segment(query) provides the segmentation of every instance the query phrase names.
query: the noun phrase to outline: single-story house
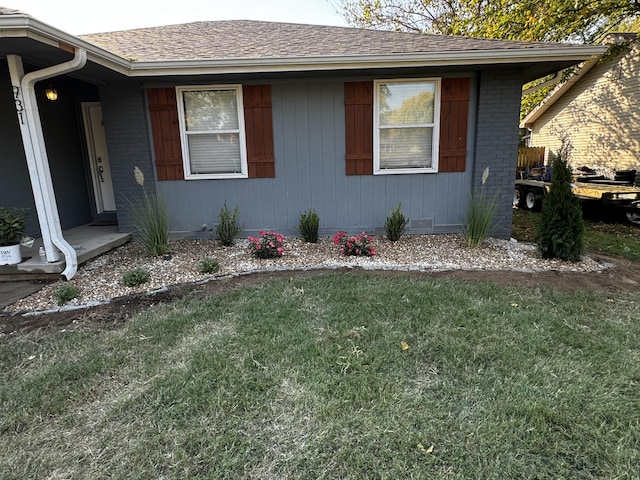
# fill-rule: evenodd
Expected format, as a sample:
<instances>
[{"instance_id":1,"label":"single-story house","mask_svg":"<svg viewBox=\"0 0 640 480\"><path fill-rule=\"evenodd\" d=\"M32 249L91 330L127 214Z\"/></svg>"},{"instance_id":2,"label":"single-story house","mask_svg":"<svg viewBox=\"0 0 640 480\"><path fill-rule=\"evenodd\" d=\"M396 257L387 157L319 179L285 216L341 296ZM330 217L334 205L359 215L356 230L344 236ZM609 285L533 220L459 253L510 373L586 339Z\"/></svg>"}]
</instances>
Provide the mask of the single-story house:
<instances>
[{"instance_id":1,"label":"single-story house","mask_svg":"<svg viewBox=\"0 0 640 480\"><path fill-rule=\"evenodd\" d=\"M0 205L32 207L39 222L30 226L36 235L41 233L49 259L64 244L62 229L93 221L116 221L123 232L132 230L129 202L143 194L133 175L136 166L144 173L146 191L158 193L168 204L172 234L185 237L209 234L224 203L238 210L246 236L268 228L290 236L296 233L300 213L312 207L320 214L321 235L344 231L382 232L386 216L399 202L410 221L408 233L448 233L462 230L471 191L481 188L501 198L493 234L504 239L510 237L512 184L515 172L521 87L523 83L601 54L603 47L483 39L257 21L209 21L80 36L70 35L21 12L0 7L0 167ZM484 187L481 178L487 166L490 174Z\"/></svg>"},{"instance_id":2,"label":"single-story house","mask_svg":"<svg viewBox=\"0 0 640 480\"><path fill-rule=\"evenodd\" d=\"M522 126L531 129L529 146L546 146L547 155L557 152L564 137L572 145L571 163L576 167L586 166L614 171L627 170L640 170L640 44L635 33L610 34L604 41L608 49L600 58L593 58L580 65L568 80L554 89L541 104L523 119Z\"/></svg>"}]
</instances>

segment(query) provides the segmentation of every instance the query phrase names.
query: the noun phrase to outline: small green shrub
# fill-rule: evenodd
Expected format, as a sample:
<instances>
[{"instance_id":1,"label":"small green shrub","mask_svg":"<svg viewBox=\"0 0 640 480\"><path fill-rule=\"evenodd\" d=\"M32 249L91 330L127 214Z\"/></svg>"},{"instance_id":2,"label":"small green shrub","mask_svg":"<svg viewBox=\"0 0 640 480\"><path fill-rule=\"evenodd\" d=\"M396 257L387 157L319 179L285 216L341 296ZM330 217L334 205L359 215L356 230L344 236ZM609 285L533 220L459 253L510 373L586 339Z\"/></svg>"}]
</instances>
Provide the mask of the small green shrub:
<instances>
[{"instance_id":1,"label":"small green shrub","mask_svg":"<svg viewBox=\"0 0 640 480\"><path fill-rule=\"evenodd\" d=\"M495 196L487 196L484 192L484 187L489 175L489 167L486 167L483 173L482 180L482 185L478 191L473 193L470 198L465 228L468 246L474 248L479 247L484 241L488 235L497 210L497 202Z\"/></svg>"},{"instance_id":2,"label":"small green shrub","mask_svg":"<svg viewBox=\"0 0 640 480\"><path fill-rule=\"evenodd\" d=\"M225 201L225 203L219 215L219 222L216 228L216 238L225 246L231 246L234 244L236 236L241 233L242 229L238 224L238 219L239 211L237 206L232 213L230 212Z\"/></svg>"},{"instance_id":3,"label":"small green shrub","mask_svg":"<svg viewBox=\"0 0 640 480\"><path fill-rule=\"evenodd\" d=\"M385 222L385 226L386 235L389 240L394 242L400 239L406 230L409 220L409 219L401 213L401 203L398 204L390 213Z\"/></svg>"},{"instance_id":4,"label":"small green shrub","mask_svg":"<svg viewBox=\"0 0 640 480\"><path fill-rule=\"evenodd\" d=\"M306 211L300 215L299 224L299 231L305 242L310 243L318 243L319 217L317 213L314 209L309 209L311 210Z\"/></svg>"},{"instance_id":5,"label":"small green shrub","mask_svg":"<svg viewBox=\"0 0 640 480\"><path fill-rule=\"evenodd\" d=\"M551 188L543 201L536 238L539 252L543 258L557 258L567 261L576 262L580 260L585 248L584 241L585 230L580 202L571 190L572 174L568 161L572 148L567 140L563 138L562 145L552 164Z\"/></svg>"},{"instance_id":6,"label":"small green shrub","mask_svg":"<svg viewBox=\"0 0 640 480\"><path fill-rule=\"evenodd\" d=\"M220 269L220 265L217 259L211 258L205 258L199 262L198 267L198 271L203 274L212 274L217 273Z\"/></svg>"},{"instance_id":7,"label":"small green shrub","mask_svg":"<svg viewBox=\"0 0 640 480\"><path fill-rule=\"evenodd\" d=\"M60 306L64 305L70 301L80 296L80 290L78 287L68 284L63 284L56 290L54 295L57 303Z\"/></svg>"},{"instance_id":8,"label":"small green shrub","mask_svg":"<svg viewBox=\"0 0 640 480\"><path fill-rule=\"evenodd\" d=\"M140 267L128 271L123 275L122 280L125 286L132 287L138 286L149 281L150 279L150 273L145 269Z\"/></svg>"}]
</instances>

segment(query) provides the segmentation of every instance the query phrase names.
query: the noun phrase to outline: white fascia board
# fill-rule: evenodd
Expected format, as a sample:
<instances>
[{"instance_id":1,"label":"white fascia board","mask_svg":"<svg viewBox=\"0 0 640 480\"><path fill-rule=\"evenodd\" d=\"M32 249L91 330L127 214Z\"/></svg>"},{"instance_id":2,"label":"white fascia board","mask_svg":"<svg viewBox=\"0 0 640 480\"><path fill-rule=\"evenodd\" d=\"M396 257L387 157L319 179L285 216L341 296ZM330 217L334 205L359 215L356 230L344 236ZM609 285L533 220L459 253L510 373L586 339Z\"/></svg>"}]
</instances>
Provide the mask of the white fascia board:
<instances>
[{"instance_id":1,"label":"white fascia board","mask_svg":"<svg viewBox=\"0 0 640 480\"><path fill-rule=\"evenodd\" d=\"M601 58L602 54L598 55L594 55L582 64L576 72L565 82L559 85L553 90L549 94L538 107L537 107L524 117L520 124L520 128L531 128L537 119L539 118L567 92L571 88L595 66ZM609 48L605 47L605 51Z\"/></svg>"},{"instance_id":2,"label":"white fascia board","mask_svg":"<svg viewBox=\"0 0 640 480\"><path fill-rule=\"evenodd\" d=\"M374 68L426 67L527 63L541 61L582 61L594 55L599 55L605 50L599 46L573 46L569 48L546 48L507 50L502 49L498 50L447 51L431 53L405 53L381 55L297 57L265 58L248 58L180 60L138 61L132 63L130 77L145 77L170 74L174 75L283 72L340 70Z\"/></svg>"}]
</instances>

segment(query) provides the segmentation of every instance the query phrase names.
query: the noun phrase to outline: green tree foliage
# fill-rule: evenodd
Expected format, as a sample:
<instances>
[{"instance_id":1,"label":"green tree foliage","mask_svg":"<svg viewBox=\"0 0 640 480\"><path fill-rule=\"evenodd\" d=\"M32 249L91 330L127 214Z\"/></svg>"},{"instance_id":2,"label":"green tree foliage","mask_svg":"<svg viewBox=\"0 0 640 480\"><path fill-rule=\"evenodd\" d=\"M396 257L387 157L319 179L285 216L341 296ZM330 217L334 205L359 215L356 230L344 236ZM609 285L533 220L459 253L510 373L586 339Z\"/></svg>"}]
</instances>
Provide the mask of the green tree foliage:
<instances>
[{"instance_id":1,"label":"green tree foliage","mask_svg":"<svg viewBox=\"0 0 640 480\"><path fill-rule=\"evenodd\" d=\"M339 0L338 4L344 17L349 24L360 27L404 31L491 38L537 41L558 41L571 40L583 42L591 42L620 23L640 14L640 2L633 0L596 0L586 1L564 0L357 0Z\"/></svg>"},{"instance_id":2,"label":"green tree foliage","mask_svg":"<svg viewBox=\"0 0 640 480\"><path fill-rule=\"evenodd\" d=\"M584 251L584 226L581 207L578 199L573 193L570 186L572 181L571 170L567 163L571 148L570 144L564 139L562 145L552 164L553 169L550 190L543 202L536 238L539 252L543 258L557 258L568 261L575 262L579 261Z\"/></svg>"}]
</instances>

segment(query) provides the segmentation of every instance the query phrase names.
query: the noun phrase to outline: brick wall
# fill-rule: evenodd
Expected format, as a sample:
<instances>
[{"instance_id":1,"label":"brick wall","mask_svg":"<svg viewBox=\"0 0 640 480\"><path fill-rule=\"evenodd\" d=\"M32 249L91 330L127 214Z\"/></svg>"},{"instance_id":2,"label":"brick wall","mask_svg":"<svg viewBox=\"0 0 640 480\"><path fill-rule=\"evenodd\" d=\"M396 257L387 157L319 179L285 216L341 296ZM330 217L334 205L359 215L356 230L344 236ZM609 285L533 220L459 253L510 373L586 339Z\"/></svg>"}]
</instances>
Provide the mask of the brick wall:
<instances>
[{"instance_id":1,"label":"brick wall","mask_svg":"<svg viewBox=\"0 0 640 480\"><path fill-rule=\"evenodd\" d=\"M512 217L512 199L517 159L519 113L522 79L519 71L496 70L481 72L478 101L476 147L476 158L473 176L473 190L477 193L482 186L482 177L485 167L490 166L489 176L484 187L484 194L495 195L498 200L498 208L491 236L508 239L511 235Z\"/></svg>"},{"instance_id":2,"label":"brick wall","mask_svg":"<svg viewBox=\"0 0 640 480\"><path fill-rule=\"evenodd\" d=\"M145 177L145 189L150 193L155 191L154 171L145 102L145 94L140 84L117 84L104 86L100 90L104 123L107 140L109 157L116 199L119 227L121 231L132 231L132 226L128 206L129 202L134 201L142 196L143 190L136 182L134 176L134 167L138 166L142 171Z\"/></svg>"}]
</instances>

